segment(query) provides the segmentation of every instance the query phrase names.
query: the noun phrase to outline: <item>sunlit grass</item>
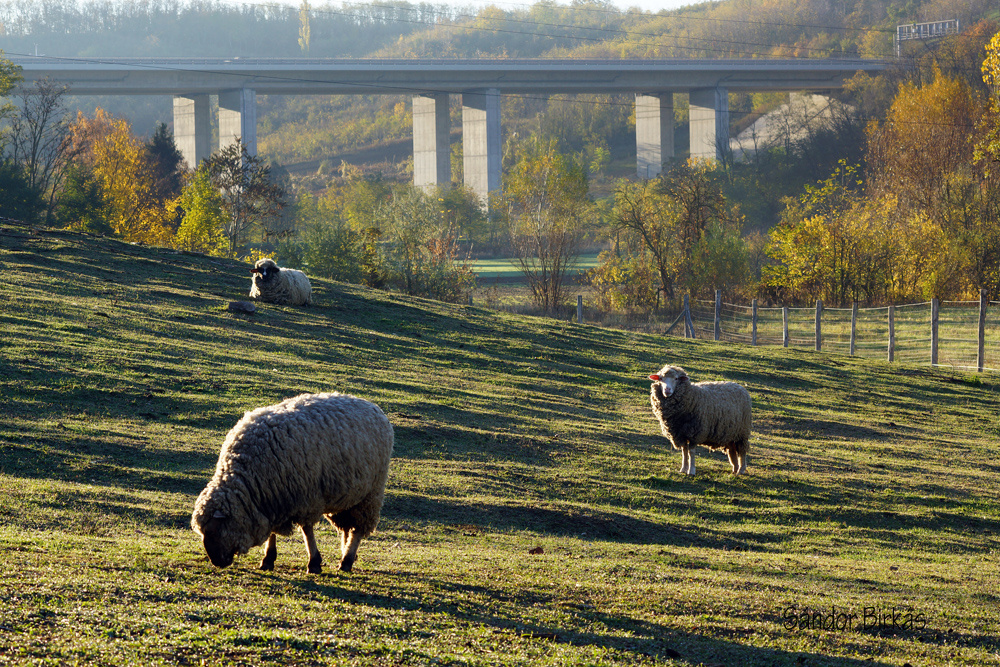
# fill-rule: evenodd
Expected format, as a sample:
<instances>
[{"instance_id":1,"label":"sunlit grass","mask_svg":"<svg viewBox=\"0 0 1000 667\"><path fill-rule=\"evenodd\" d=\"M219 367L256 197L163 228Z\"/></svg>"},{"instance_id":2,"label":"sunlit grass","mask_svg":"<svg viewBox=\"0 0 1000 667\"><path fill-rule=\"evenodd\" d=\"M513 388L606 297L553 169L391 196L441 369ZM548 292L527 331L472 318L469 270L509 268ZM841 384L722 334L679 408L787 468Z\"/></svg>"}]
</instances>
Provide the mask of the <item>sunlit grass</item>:
<instances>
[{"instance_id":1,"label":"sunlit grass","mask_svg":"<svg viewBox=\"0 0 1000 667\"><path fill-rule=\"evenodd\" d=\"M6 282L0 301L0 513L0 664L338 664L837 665L982 665L998 662L998 400L994 379L837 355L667 338L472 307L447 305L314 279L316 307L305 309L263 305L254 317L228 314L226 301L245 298L248 282L240 264L67 234L0 225L0 257ZM308 575L300 538L280 539L275 572L257 572L254 553L224 571L212 568L188 523L194 499L211 475L223 436L245 410L305 391L351 392L382 404L396 429L396 449L379 533L362 543L354 574ZM723 456L698 450L698 476L684 477L649 413L647 374L667 361L685 366L695 380L733 379L748 386L756 407L749 477L733 478ZM919 616L921 623L865 623L869 609ZM320 546L328 563L335 560L336 536L321 527ZM832 611L854 617L850 630L823 626Z\"/></svg>"}]
</instances>

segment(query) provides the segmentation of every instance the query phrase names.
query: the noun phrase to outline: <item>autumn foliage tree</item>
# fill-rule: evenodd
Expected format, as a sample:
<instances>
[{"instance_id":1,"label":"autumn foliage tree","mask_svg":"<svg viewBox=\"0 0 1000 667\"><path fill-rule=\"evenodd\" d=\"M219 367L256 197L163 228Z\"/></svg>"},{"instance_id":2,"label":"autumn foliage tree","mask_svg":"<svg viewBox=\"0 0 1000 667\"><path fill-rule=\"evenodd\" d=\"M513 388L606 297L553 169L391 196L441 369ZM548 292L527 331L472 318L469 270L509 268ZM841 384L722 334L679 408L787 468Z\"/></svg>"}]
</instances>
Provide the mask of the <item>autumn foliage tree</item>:
<instances>
[{"instance_id":1,"label":"autumn foliage tree","mask_svg":"<svg viewBox=\"0 0 1000 667\"><path fill-rule=\"evenodd\" d=\"M946 76L937 68L933 82L924 86L908 83L901 86L884 122L873 122L868 128L868 149L866 157L871 195L875 196L891 192L899 197L902 204L929 210L935 206L947 175L971 163L975 144L975 127L984 110L963 80Z\"/></svg>"},{"instance_id":2,"label":"autumn foliage tree","mask_svg":"<svg viewBox=\"0 0 1000 667\"><path fill-rule=\"evenodd\" d=\"M791 300L820 298L837 305L856 300L872 304L915 298L974 298L985 287L995 299L1000 289L1000 233L995 222L1000 211L1000 184L989 168L989 114L982 95L964 81L935 69L933 80L925 84L907 83L899 88L884 122L869 124L864 180L855 169L844 164L835 174L796 200L789 200L780 225L772 230L767 252L776 263L765 269L764 283L772 295Z\"/></svg>"},{"instance_id":3,"label":"autumn foliage tree","mask_svg":"<svg viewBox=\"0 0 1000 667\"><path fill-rule=\"evenodd\" d=\"M114 234L126 241L169 246L172 239L172 231L168 224L169 214L156 196L155 173L142 141L132 133L129 123L125 119L113 117L101 109L97 109L93 118L87 118L81 112L70 128L70 139L77 162L86 168L100 187L108 212L108 223Z\"/></svg>"}]
</instances>

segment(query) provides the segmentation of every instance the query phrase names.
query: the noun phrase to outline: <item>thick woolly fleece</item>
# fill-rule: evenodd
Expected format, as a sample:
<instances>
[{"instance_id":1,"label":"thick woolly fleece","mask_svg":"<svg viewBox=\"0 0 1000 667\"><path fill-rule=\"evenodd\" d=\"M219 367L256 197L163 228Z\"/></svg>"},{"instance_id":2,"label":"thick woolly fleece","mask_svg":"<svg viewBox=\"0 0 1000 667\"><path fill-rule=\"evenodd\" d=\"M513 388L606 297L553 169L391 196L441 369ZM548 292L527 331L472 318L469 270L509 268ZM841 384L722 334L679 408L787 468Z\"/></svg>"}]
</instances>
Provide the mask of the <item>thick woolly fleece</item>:
<instances>
[{"instance_id":1,"label":"thick woolly fleece","mask_svg":"<svg viewBox=\"0 0 1000 667\"><path fill-rule=\"evenodd\" d=\"M293 269L279 268L273 260L266 258L257 261L251 272L253 276L249 297L265 302L289 305L311 305L311 284L305 274L301 271Z\"/></svg>"},{"instance_id":2,"label":"thick woolly fleece","mask_svg":"<svg viewBox=\"0 0 1000 667\"><path fill-rule=\"evenodd\" d=\"M691 383L682 367L666 366L659 373L660 377L672 376L678 379L683 377L685 381L677 381L673 393L669 396L665 396L660 382L653 382L650 397L653 412L659 422L663 433L671 442L674 449L703 445L713 450L722 449L729 450L743 458L748 453L751 424L751 398L744 386L731 382L709 382Z\"/></svg>"},{"instance_id":3,"label":"thick woolly fleece","mask_svg":"<svg viewBox=\"0 0 1000 667\"><path fill-rule=\"evenodd\" d=\"M225 437L214 476L196 501L191 523L193 530L204 536L210 523L212 538L204 543L214 564L225 567L235 556L267 541L272 533L288 535L297 524L309 538L313 525L324 516L340 530L344 541L349 531L359 540L374 532L380 514L394 440L393 428L380 407L366 400L336 393L304 394L274 405L247 412Z\"/></svg>"}]
</instances>

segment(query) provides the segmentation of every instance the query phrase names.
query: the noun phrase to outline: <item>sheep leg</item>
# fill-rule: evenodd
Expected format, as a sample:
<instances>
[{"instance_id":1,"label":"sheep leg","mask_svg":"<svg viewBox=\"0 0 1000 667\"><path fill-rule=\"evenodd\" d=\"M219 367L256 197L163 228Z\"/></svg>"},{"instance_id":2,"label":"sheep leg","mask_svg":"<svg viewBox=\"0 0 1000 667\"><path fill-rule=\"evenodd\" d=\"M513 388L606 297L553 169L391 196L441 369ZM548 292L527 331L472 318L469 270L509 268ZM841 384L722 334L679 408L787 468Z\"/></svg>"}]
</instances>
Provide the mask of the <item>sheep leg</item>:
<instances>
[{"instance_id":1,"label":"sheep leg","mask_svg":"<svg viewBox=\"0 0 1000 667\"><path fill-rule=\"evenodd\" d=\"M680 447L682 454L682 462L680 470L682 474L695 475L695 468L693 448L689 445L685 444Z\"/></svg>"},{"instance_id":2,"label":"sheep leg","mask_svg":"<svg viewBox=\"0 0 1000 667\"><path fill-rule=\"evenodd\" d=\"M734 447L726 448L726 452L732 468L732 472L738 475L741 471L741 464L739 452Z\"/></svg>"},{"instance_id":3,"label":"sheep leg","mask_svg":"<svg viewBox=\"0 0 1000 667\"><path fill-rule=\"evenodd\" d=\"M322 557L319 551L314 534L314 527L312 524L304 525L300 526L309 558L307 566L307 572L314 574L320 574L322 570Z\"/></svg>"},{"instance_id":4,"label":"sheep leg","mask_svg":"<svg viewBox=\"0 0 1000 667\"><path fill-rule=\"evenodd\" d=\"M357 552L361 539L361 531L353 527L342 532L342 558L339 565L339 569L345 572L350 572L356 559Z\"/></svg>"},{"instance_id":5,"label":"sheep leg","mask_svg":"<svg viewBox=\"0 0 1000 667\"><path fill-rule=\"evenodd\" d=\"M274 564L276 557L276 535L271 533L266 544L263 558L258 568L263 571L270 571L274 569Z\"/></svg>"}]
</instances>

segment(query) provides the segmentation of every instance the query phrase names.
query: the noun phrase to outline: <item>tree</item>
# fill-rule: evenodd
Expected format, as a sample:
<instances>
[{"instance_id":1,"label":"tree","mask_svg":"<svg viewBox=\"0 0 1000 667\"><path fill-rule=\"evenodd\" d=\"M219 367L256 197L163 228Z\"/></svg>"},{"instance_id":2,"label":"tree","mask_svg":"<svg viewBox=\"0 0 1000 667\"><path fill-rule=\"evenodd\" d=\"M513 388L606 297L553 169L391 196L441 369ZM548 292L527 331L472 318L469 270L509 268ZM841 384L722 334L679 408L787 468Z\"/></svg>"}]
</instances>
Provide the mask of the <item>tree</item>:
<instances>
[{"instance_id":1,"label":"tree","mask_svg":"<svg viewBox=\"0 0 1000 667\"><path fill-rule=\"evenodd\" d=\"M62 190L57 202L54 213L56 221L65 228L112 236L114 232L109 221L110 213L109 207L100 184L87 167L81 164L71 164L67 171Z\"/></svg>"},{"instance_id":2,"label":"tree","mask_svg":"<svg viewBox=\"0 0 1000 667\"><path fill-rule=\"evenodd\" d=\"M471 243L488 242L487 217L479 196L470 188L463 186L437 187L432 196L436 198L447 220L448 226L455 231L457 237L466 239Z\"/></svg>"},{"instance_id":3,"label":"tree","mask_svg":"<svg viewBox=\"0 0 1000 667\"><path fill-rule=\"evenodd\" d=\"M626 232L639 240L637 246L626 246L630 254L647 254L651 256L659 279L659 286L655 293L663 292L667 299L674 299L683 252L677 222L680 217L678 204L663 193L658 180L644 180L636 182L622 179L615 188L612 229L617 233ZM606 258L617 263L617 256Z\"/></svg>"},{"instance_id":4,"label":"tree","mask_svg":"<svg viewBox=\"0 0 1000 667\"><path fill-rule=\"evenodd\" d=\"M88 119L80 112L70 129L70 138L76 159L90 171L100 187L109 212L108 220L114 233L125 241L164 245L169 245L173 233L167 224L170 215L155 195L154 171L142 141L132 133L129 123L125 119L112 117L102 109L97 109L93 119Z\"/></svg>"},{"instance_id":5,"label":"tree","mask_svg":"<svg viewBox=\"0 0 1000 667\"><path fill-rule=\"evenodd\" d=\"M145 145L146 154L153 171L153 196L162 206L166 207L181 194L184 185L185 159L176 145L173 134L164 123L160 122L156 124L153 135ZM181 222L179 218L173 218L171 222L171 227L176 229Z\"/></svg>"},{"instance_id":6,"label":"tree","mask_svg":"<svg viewBox=\"0 0 1000 667\"><path fill-rule=\"evenodd\" d=\"M872 122L868 131L868 147L866 159L870 192L876 195L890 192L899 197L902 205L926 209L934 207L946 175L972 161L975 144L975 128L983 110L963 80L948 77L936 68L933 82L924 86L908 83L901 86L883 123Z\"/></svg>"},{"instance_id":7,"label":"tree","mask_svg":"<svg viewBox=\"0 0 1000 667\"><path fill-rule=\"evenodd\" d=\"M892 193L872 197L862 191L855 167L843 164L831 176L796 199L787 201L781 224L772 230L766 252L776 262L763 268L763 283L772 295L782 300L802 301L820 299L831 305L845 305L857 300L870 304L892 302L900 298L954 294L947 286L961 284L961 263L956 261L957 248L927 211L906 206Z\"/></svg>"},{"instance_id":8,"label":"tree","mask_svg":"<svg viewBox=\"0 0 1000 667\"><path fill-rule=\"evenodd\" d=\"M174 243L176 248L219 256L223 255L228 247L226 235L226 216L223 210L223 200L217 189L213 186L207 165L203 163L196 171L174 204L181 218L181 222L176 234Z\"/></svg>"},{"instance_id":9,"label":"tree","mask_svg":"<svg viewBox=\"0 0 1000 667\"><path fill-rule=\"evenodd\" d=\"M54 211L56 197L69 163L69 143L68 139L71 117L64 104L67 87L54 85L47 78L35 82L34 86L23 90L20 95L21 102L19 112L12 117L10 127L10 154L14 162L22 166L29 186L46 198L49 215Z\"/></svg>"},{"instance_id":10,"label":"tree","mask_svg":"<svg viewBox=\"0 0 1000 667\"><path fill-rule=\"evenodd\" d=\"M408 294L452 302L462 301L474 285L475 277L470 267L458 258L456 229L436 199L429 196L420 188L405 186L394 191L390 201L378 211L379 228L382 232L382 244L388 281Z\"/></svg>"},{"instance_id":11,"label":"tree","mask_svg":"<svg viewBox=\"0 0 1000 667\"><path fill-rule=\"evenodd\" d=\"M991 178L995 173L995 165L1000 164L1000 31L992 37L985 50L987 54L981 66L982 77L990 92L990 96L988 108L982 120L982 136L975 146L975 156L977 163L983 165L987 176Z\"/></svg>"},{"instance_id":12,"label":"tree","mask_svg":"<svg viewBox=\"0 0 1000 667\"><path fill-rule=\"evenodd\" d=\"M1 160L0 165L0 217L4 217L26 221L34 221L44 206L40 191L30 185L29 179L22 168L11 160Z\"/></svg>"},{"instance_id":13,"label":"tree","mask_svg":"<svg viewBox=\"0 0 1000 667\"><path fill-rule=\"evenodd\" d=\"M666 197L675 203L676 224L681 255L680 279L688 282L694 273L695 250L703 241L707 230L714 223L722 229L730 229L736 224L738 233L739 218L735 209L728 202L723 194L720 180L721 174L710 161L693 159L686 162L678 162L660 176L659 187Z\"/></svg>"},{"instance_id":14,"label":"tree","mask_svg":"<svg viewBox=\"0 0 1000 667\"><path fill-rule=\"evenodd\" d=\"M581 163L559 152L555 140L544 141L535 136L516 148L513 166L508 174L503 199L510 226L510 237L516 260L530 287L535 305L545 313L550 313L565 302L566 278L577 262L585 235L593 221L594 207L589 198L585 169Z\"/></svg>"},{"instance_id":15,"label":"tree","mask_svg":"<svg viewBox=\"0 0 1000 667\"><path fill-rule=\"evenodd\" d=\"M21 72L21 68L10 61L2 57L3 52L0 49L0 98L7 96L23 79ZM12 117L17 113L15 107L8 101L4 100L0 106L0 121ZM4 149L8 138L6 130L0 130L0 150Z\"/></svg>"},{"instance_id":16,"label":"tree","mask_svg":"<svg viewBox=\"0 0 1000 667\"><path fill-rule=\"evenodd\" d=\"M299 10L299 22L300 22L298 43L303 54L308 54L310 49L310 38L311 34L310 25L310 19L311 9L308 0L302 0Z\"/></svg>"},{"instance_id":17,"label":"tree","mask_svg":"<svg viewBox=\"0 0 1000 667\"><path fill-rule=\"evenodd\" d=\"M363 235L349 223L337 206L334 198L327 196L318 197L306 191L297 196L295 207L295 216L301 228L301 262L309 273L344 282L361 283L364 277L363 246Z\"/></svg>"},{"instance_id":18,"label":"tree","mask_svg":"<svg viewBox=\"0 0 1000 667\"><path fill-rule=\"evenodd\" d=\"M245 146L239 138L207 159L208 169L212 182L222 195L223 208L227 215L226 234L229 255L235 255L240 247L249 241L249 235L254 228L262 229L267 221L277 216L285 204L285 192L269 180L270 169L261 157L249 154Z\"/></svg>"}]
</instances>

